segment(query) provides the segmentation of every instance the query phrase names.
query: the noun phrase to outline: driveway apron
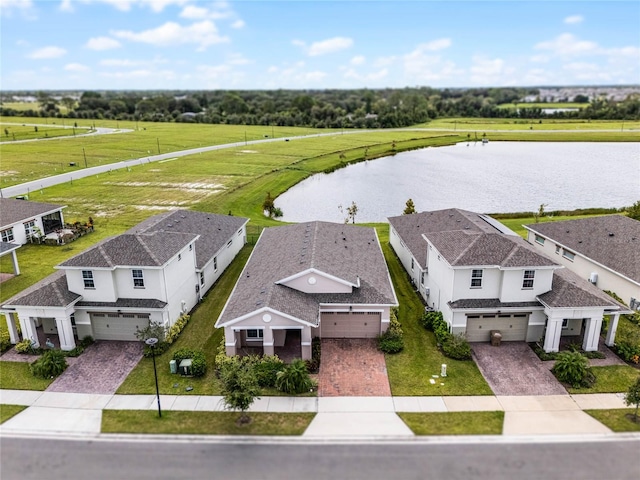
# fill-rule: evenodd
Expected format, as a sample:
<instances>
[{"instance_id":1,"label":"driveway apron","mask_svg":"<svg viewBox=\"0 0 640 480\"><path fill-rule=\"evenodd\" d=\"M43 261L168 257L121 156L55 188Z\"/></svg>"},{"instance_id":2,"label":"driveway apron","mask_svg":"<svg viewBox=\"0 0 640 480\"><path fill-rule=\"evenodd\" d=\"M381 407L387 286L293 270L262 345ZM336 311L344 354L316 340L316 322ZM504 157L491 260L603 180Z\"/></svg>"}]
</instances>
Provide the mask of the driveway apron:
<instances>
[{"instance_id":1,"label":"driveway apron","mask_svg":"<svg viewBox=\"0 0 640 480\"><path fill-rule=\"evenodd\" d=\"M377 350L375 339L323 339L321 346L321 365L318 379L319 385L318 396L391 396L391 391L388 379L384 354Z\"/></svg>"},{"instance_id":2,"label":"driveway apron","mask_svg":"<svg viewBox=\"0 0 640 480\"><path fill-rule=\"evenodd\" d=\"M89 347L67 368L63 374L59 377L48 387L46 391L59 392L106 394L113 394L142 357L142 346L140 342L111 341L98 341Z\"/></svg>"},{"instance_id":3,"label":"driveway apron","mask_svg":"<svg viewBox=\"0 0 640 480\"><path fill-rule=\"evenodd\" d=\"M493 346L489 343L472 343L473 356L479 368L495 395L568 395L567 391L557 380L550 371L552 363L542 362L527 344L523 342L504 342L499 346Z\"/></svg>"}]
</instances>

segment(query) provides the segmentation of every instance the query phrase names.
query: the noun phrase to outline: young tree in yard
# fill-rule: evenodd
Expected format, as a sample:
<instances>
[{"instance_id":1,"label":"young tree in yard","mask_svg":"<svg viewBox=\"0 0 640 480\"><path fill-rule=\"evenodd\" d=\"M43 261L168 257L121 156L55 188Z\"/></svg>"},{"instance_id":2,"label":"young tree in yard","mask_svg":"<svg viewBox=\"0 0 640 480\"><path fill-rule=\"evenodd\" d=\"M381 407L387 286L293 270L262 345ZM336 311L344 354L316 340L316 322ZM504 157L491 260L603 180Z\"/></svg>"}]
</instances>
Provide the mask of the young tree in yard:
<instances>
[{"instance_id":1,"label":"young tree in yard","mask_svg":"<svg viewBox=\"0 0 640 480\"><path fill-rule=\"evenodd\" d=\"M275 209L274 199L271 196L269 191L266 196L262 206L263 210L264 211L268 212L269 217L271 217L274 215Z\"/></svg>"},{"instance_id":2,"label":"young tree in yard","mask_svg":"<svg viewBox=\"0 0 640 480\"><path fill-rule=\"evenodd\" d=\"M415 206L413 200L409 198L406 203L405 210L404 208L403 215L413 214L416 213Z\"/></svg>"},{"instance_id":3,"label":"young tree in yard","mask_svg":"<svg viewBox=\"0 0 640 480\"><path fill-rule=\"evenodd\" d=\"M260 396L260 388L255 374L251 366L241 361L236 357L234 361L228 362L220 372L222 384L222 392L225 408L236 411L241 411L241 415L238 420L238 424L246 424L251 421L250 417L246 414L247 411L256 398Z\"/></svg>"},{"instance_id":4,"label":"young tree in yard","mask_svg":"<svg viewBox=\"0 0 640 480\"><path fill-rule=\"evenodd\" d=\"M630 387L628 391L625 396L625 401L626 405L630 406L635 405L634 420L638 424L640 421L638 414L638 410L640 406L640 375L636 380Z\"/></svg>"}]
</instances>

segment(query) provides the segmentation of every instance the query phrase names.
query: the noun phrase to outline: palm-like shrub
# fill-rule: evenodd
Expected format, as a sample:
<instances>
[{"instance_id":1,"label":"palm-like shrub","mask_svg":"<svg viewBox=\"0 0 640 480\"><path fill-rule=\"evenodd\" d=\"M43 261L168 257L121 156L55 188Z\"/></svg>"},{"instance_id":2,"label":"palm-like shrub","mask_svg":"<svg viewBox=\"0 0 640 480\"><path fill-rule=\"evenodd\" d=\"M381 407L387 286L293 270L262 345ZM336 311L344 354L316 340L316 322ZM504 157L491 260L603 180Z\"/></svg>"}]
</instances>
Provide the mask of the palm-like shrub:
<instances>
[{"instance_id":1,"label":"palm-like shrub","mask_svg":"<svg viewBox=\"0 0 640 480\"><path fill-rule=\"evenodd\" d=\"M277 373L276 382L276 388L284 393L295 394L307 392L313 388L314 383L310 377L307 369L306 364L303 360L297 359L283 370Z\"/></svg>"},{"instance_id":2,"label":"palm-like shrub","mask_svg":"<svg viewBox=\"0 0 640 480\"><path fill-rule=\"evenodd\" d=\"M558 380L562 382L570 385L574 388L587 387L591 386L595 382L595 378L589 369L588 363L588 359L578 352L569 351L565 351L559 353L555 364L552 371Z\"/></svg>"},{"instance_id":3,"label":"palm-like shrub","mask_svg":"<svg viewBox=\"0 0 640 480\"><path fill-rule=\"evenodd\" d=\"M44 354L30 365L31 372L34 376L45 379L59 376L67 367L66 359L64 354L61 350L53 349L44 352Z\"/></svg>"}]
</instances>

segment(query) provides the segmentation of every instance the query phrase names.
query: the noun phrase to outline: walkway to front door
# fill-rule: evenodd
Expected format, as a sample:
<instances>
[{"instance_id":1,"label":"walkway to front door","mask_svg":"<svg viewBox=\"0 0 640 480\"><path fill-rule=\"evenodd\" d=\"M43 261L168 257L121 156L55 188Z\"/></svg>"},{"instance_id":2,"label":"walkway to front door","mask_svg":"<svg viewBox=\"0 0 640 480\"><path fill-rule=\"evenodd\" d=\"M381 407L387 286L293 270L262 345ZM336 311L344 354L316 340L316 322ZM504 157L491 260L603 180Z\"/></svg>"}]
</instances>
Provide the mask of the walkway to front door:
<instances>
[{"instance_id":1,"label":"walkway to front door","mask_svg":"<svg viewBox=\"0 0 640 480\"><path fill-rule=\"evenodd\" d=\"M390 396L391 392L383 353L377 350L375 339L323 339L321 345L321 363L318 381L318 396Z\"/></svg>"}]
</instances>

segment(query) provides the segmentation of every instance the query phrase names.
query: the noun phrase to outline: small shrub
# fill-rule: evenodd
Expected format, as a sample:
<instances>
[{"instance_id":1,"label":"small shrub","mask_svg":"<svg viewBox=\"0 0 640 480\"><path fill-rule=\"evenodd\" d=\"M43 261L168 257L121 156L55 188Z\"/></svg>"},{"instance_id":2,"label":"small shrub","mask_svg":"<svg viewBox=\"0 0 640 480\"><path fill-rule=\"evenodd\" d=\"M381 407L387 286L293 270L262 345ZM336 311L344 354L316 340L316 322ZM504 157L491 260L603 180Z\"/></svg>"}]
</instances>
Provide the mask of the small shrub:
<instances>
[{"instance_id":1,"label":"small shrub","mask_svg":"<svg viewBox=\"0 0 640 480\"><path fill-rule=\"evenodd\" d=\"M32 346L31 340L29 339L24 339L16 344L15 349L17 353L22 354L34 354L36 350Z\"/></svg>"},{"instance_id":2,"label":"small shrub","mask_svg":"<svg viewBox=\"0 0 640 480\"><path fill-rule=\"evenodd\" d=\"M425 311L421 317L420 321L424 328L430 331L434 331L434 322L436 322L443 319L441 311Z\"/></svg>"},{"instance_id":3,"label":"small shrub","mask_svg":"<svg viewBox=\"0 0 640 480\"><path fill-rule=\"evenodd\" d=\"M278 372L284 370L285 366L284 362L276 356L263 356L256 361L252 367L260 387L275 387Z\"/></svg>"},{"instance_id":4,"label":"small shrub","mask_svg":"<svg viewBox=\"0 0 640 480\"><path fill-rule=\"evenodd\" d=\"M297 394L310 391L314 387L314 383L309 376L306 366L306 363L302 360L298 359L295 360L283 370L277 373L276 384L276 388L280 391L290 394Z\"/></svg>"},{"instance_id":5,"label":"small shrub","mask_svg":"<svg viewBox=\"0 0 640 480\"><path fill-rule=\"evenodd\" d=\"M388 331L383 334L378 336L378 349L383 352L389 354L393 354L401 352L404 348L404 341L402 337Z\"/></svg>"},{"instance_id":6,"label":"small shrub","mask_svg":"<svg viewBox=\"0 0 640 480\"><path fill-rule=\"evenodd\" d=\"M42 356L32 363L31 362L30 369L32 374L37 377L45 379L56 377L60 375L67 367L67 364L65 356L60 350L52 349L44 352Z\"/></svg>"},{"instance_id":7,"label":"small shrub","mask_svg":"<svg viewBox=\"0 0 640 480\"><path fill-rule=\"evenodd\" d=\"M10 349L11 347L10 336L8 331L3 331L1 332L0 333L0 353Z\"/></svg>"},{"instance_id":8,"label":"small shrub","mask_svg":"<svg viewBox=\"0 0 640 480\"><path fill-rule=\"evenodd\" d=\"M447 340L451 334L449 333L449 329L448 325L444 319L443 319L442 315L439 311L440 315L438 318L434 319L432 324L433 326L433 330L436 340L439 345L443 345Z\"/></svg>"},{"instance_id":9,"label":"small shrub","mask_svg":"<svg viewBox=\"0 0 640 480\"><path fill-rule=\"evenodd\" d=\"M318 373L320 368L321 360L321 341L319 337L314 337L312 341L312 357L310 360L306 360L307 367L308 373Z\"/></svg>"},{"instance_id":10,"label":"small shrub","mask_svg":"<svg viewBox=\"0 0 640 480\"><path fill-rule=\"evenodd\" d=\"M81 347L86 348L94 343L94 340L92 336L86 336L82 338L79 344Z\"/></svg>"},{"instance_id":11,"label":"small shrub","mask_svg":"<svg viewBox=\"0 0 640 480\"><path fill-rule=\"evenodd\" d=\"M595 382L595 378L588 368L588 359L578 352L565 351L559 353L555 364L552 371L559 381L570 385L574 388L589 387Z\"/></svg>"},{"instance_id":12,"label":"small shrub","mask_svg":"<svg viewBox=\"0 0 640 480\"><path fill-rule=\"evenodd\" d=\"M83 353L84 352L84 348L82 346L78 345L73 349L69 351L63 351L64 356L67 357L77 357Z\"/></svg>"},{"instance_id":13,"label":"small shrub","mask_svg":"<svg viewBox=\"0 0 640 480\"><path fill-rule=\"evenodd\" d=\"M202 350L184 347L174 351L173 358L178 364L185 359L191 359L192 363L191 372L194 377L200 377L206 374L207 367L206 358Z\"/></svg>"},{"instance_id":14,"label":"small shrub","mask_svg":"<svg viewBox=\"0 0 640 480\"><path fill-rule=\"evenodd\" d=\"M460 360L467 360L471 359L471 347L463 334L453 335L449 334L448 338L443 342L442 347L443 353L450 358Z\"/></svg>"}]
</instances>

